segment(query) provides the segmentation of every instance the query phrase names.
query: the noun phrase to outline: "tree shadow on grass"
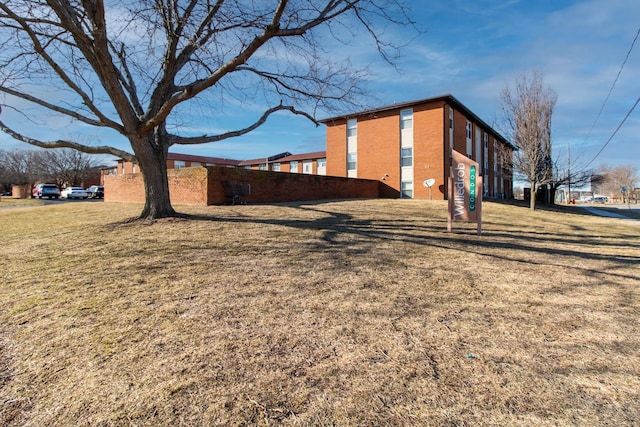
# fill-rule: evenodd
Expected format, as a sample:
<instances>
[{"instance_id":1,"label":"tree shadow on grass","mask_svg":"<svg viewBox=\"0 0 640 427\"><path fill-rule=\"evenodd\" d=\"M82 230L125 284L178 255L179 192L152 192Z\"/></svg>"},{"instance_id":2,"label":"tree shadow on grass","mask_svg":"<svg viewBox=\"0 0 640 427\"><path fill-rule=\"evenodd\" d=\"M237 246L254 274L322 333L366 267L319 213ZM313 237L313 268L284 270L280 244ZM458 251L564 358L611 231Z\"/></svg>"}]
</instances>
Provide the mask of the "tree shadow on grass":
<instances>
[{"instance_id":1,"label":"tree shadow on grass","mask_svg":"<svg viewBox=\"0 0 640 427\"><path fill-rule=\"evenodd\" d=\"M614 271L640 265L640 255L611 255L603 253L599 248L606 247L636 247L640 245L631 242L615 243L567 234L557 234L546 232L536 232L512 231L501 227L497 232L489 229L489 224L485 223L485 230L481 236L477 236L475 230L462 226L451 234L446 231L446 220L430 218L424 222L402 219L384 220L355 219L353 215L320 208L321 203L305 204L287 204L287 206L309 212L324 214L323 218L306 219L286 218L274 218L262 219L249 216L227 217L185 214L178 215L179 220L202 221L237 224L250 223L280 226L308 230L317 230L322 232L322 237L309 249L315 251L326 251L339 249L345 253L363 253L386 241L401 241L416 245L463 252L500 260L532 265L539 265L542 271L551 266L566 267L566 265L552 262L553 259L576 259L573 268L589 275L604 275L627 279L640 279L640 270L637 275ZM605 262L613 265L605 271L589 266L595 262ZM548 255L543 262L519 255L532 254ZM366 242L366 248L357 247Z\"/></svg>"}]
</instances>

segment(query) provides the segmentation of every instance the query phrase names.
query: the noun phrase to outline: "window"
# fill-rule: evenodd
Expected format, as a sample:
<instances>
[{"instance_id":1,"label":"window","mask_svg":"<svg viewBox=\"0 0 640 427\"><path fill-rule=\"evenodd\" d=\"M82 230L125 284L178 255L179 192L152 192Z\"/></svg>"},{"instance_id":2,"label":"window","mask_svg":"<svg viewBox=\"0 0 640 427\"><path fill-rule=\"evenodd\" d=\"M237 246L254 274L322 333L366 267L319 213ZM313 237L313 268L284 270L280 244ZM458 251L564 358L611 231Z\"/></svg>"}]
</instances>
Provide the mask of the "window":
<instances>
[{"instance_id":1,"label":"window","mask_svg":"<svg viewBox=\"0 0 640 427\"><path fill-rule=\"evenodd\" d=\"M449 111L449 128L452 129L453 129L454 117L454 113L452 108L450 108Z\"/></svg>"},{"instance_id":2,"label":"window","mask_svg":"<svg viewBox=\"0 0 640 427\"><path fill-rule=\"evenodd\" d=\"M298 161L291 161L290 164L290 172L294 173L298 173Z\"/></svg>"},{"instance_id":3,"label":"window","mask_svg":"<svg viewBox=\"0 0 640 427\"><path fill-rule=\"evenodd\" d=\"M185 168L186 166L186 165L185 161L176 160L175 162L174 160L174 168L177 169Z\"/></svg>"},{"instance_id":4,"label":"window","mask_svg":"<svg viewBox=\"0 0 640 427\"><path fill-rule=\"evenodd\" d=\"M190 166L193 167L201 166L201 163L199 162L192 162L191 161Z\"/></svg>"},{"instance_id":5,"label":"window","mask_svg":"<svg viewBox=\"0 0 640 427\"><path fill-rule=\"evenodd\" d=\"M347 122L347 137L353 137L357 136L357 120L355 119L349 119Z\"/></svg>"},{"instance_id":6,"label":"window","mask_svg":"<svg viewBox=\"0 0 640 427\"><path fill-rule=\"evenodd\" d=\"M413 198L413 182L411 181L402 181L401 184L401 198Z\"/></svg>"},{"instance_id":7,"label":"window","mask_svg":"<svg viewBox=\"0 0 640 427\"><path fill-rule=\"evenodd\" d=\"M413 110L409 109L405 110L400 111L400 126L401 130L407 129L411 129L412 127L413 115Z\"/></svg>"},{"instance_id":8,"label":"window","mask_svg":"<svg viewBox=\"0 0 640 427\"><path fill-rule=\"evenodd\" d=\"M310 161L303 161L302 165L303 173L306 174L312 174L313 172L313 162L309 160Z\"/></svg>"},{"instance_id":9,"label":"window","mask_svg":"<svg viewBox=\"0 0 640 427\"><path fill-rule=\"evenodd\" d=\"M401 166L405 167L406 166L412 166L412 148L408 147L410 148L401 148Z\"/></svg>"},{"instance_id":10,"label":"window","mask_svg":"<svg viewBox=\"0 0 640 427\"><path fill-rule=\"evenodd\" d=\"M272 170L275 171L280 171L281 169L281 164L279 163L273 163L272 166Z\"/></svg>"},{"instance_id":11,"label":"window","mask_svg":"<svg viewBox=\"0 0 640 427\"><path fill-rule=\"evenodd\" d=\"M259 164L259 170L263 170L263 171L267 170L267 164L265 163L263 164Z\"/></svg>"},{"instance_id":12,"label":"window","mask_svg":"<svg viewBox=\"0 0 640 427\"><path fill-rule=\"evenodd\" d=\"M348 153L347 156L347 170L356 170L357 164L357 154L355 153Z\"/></svg>"},{"instance_id":13,"label":"window","mask_svg":"<svg viewBox=\"0 0 640 427\"><path fill-rule=\"evenodd\" d=\"M473 145L472 134L472 124L469 120L466 123L466 154L470 159L472 156Z\"/></svg>"},{"instance_id":14,"label":"window","mask_svg":"<svg viewBox=\"0 0 640 427\"><path fill-rule=\"evenodd\" d=\"M319 158L321 159L317 159L317 174L320 175L326 175L326 158Z\"/></svg>"}]
</instances>

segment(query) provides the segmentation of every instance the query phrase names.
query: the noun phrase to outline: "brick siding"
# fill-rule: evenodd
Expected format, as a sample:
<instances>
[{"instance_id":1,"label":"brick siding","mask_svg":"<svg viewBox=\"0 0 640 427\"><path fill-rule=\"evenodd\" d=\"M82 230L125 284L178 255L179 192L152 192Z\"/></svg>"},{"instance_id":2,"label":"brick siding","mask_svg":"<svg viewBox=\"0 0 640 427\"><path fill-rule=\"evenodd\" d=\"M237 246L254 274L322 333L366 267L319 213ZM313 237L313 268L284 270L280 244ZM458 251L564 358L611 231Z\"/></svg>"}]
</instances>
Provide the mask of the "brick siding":
<instances>
[{"instance_id":1,"label":"brick siding","mask_svg":"<svg viewBox=\"0 0 640 427\"><path fill-rule=\"evenodd\" d=\"M230 181L251 186L251 194L242 196L242 201L249 203L267 203L317 200L398 197L396 193L383 183L376 180L350 179L340 177L298 174L282 172L258 171L241 168L232 168L212 166L168 170L168 175L171 204L200 205L224 204L229 202L224 190L223 181ZM132 202L143 203L145 199L142 174L115 175L104 176L105 202Z\"/></svg>"}]
</instances>

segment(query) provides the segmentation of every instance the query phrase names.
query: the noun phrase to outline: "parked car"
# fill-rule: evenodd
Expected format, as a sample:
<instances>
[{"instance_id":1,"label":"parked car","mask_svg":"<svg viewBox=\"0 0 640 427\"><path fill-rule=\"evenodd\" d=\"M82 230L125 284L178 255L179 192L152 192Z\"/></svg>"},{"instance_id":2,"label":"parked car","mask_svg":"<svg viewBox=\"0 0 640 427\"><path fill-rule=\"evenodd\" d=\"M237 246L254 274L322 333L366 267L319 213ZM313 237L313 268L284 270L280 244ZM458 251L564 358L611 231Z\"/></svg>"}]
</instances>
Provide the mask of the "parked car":
<instances>
[{"instance_id":1,"label":"parked car","mask_svg":"<svg viewBox=\"0 0 640 427\"><path fill-rule=\"evenodd\" d=\"M32 198L40 198L44 197L53 198L57 198L60 196L60 192L56 184L50 184L42 183L36 185L32 191Z\"/></svg>"},{"instance_id":2,"label":"parked car","mask_svg":"<svg viewBox=\"0 0 640 427\"><path fill-rule=\"evenodd\" d=\"M104 187L102 186L93 185L86 190L89 198L103 198L104 196Z\"/></svg>"},{"instance_id":3,"label":"parked car","mask_svg":"<svg viewBox=\"0 0 640 427\"><path fill-rule=\"evenodd\" d=\"M595 197L590 197L586 199L587 202L592 203L601 203L603 204L608 203L608 197L606 196L593 196Z\"/></svg>"},{"instance_id":4,"label":"parked car","mask_svg":"<svg viewBox=\"0 0 640 427\"><path fill-rule=\"evenodd\" d=\"M60 194L61 199L62 198L71 199L80 199L80 198L84 199L88 198L88 195L85 189L81 187L65 187Z\"/></svg>"}]
</instances>

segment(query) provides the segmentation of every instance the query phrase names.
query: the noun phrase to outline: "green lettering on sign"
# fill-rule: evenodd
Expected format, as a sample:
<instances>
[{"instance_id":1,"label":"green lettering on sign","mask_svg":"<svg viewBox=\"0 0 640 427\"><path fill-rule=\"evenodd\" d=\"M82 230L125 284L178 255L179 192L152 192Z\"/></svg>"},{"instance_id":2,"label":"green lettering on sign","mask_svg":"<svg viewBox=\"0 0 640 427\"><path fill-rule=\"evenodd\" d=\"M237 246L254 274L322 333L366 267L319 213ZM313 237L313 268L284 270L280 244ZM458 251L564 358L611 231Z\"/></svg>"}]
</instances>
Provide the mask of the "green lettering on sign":
<instances>
[{"instance_id":1,"label":"green lettering on sign","mask_svg":"<svg viewBox=\"0 0 640 427\"><path fill-rule=\"evenodd\" d=\"M476 203L476 166L471 166L469 176L470 183L469 196L469 207L470 211L475 211Z\"/></svg>"}]
</instances>

